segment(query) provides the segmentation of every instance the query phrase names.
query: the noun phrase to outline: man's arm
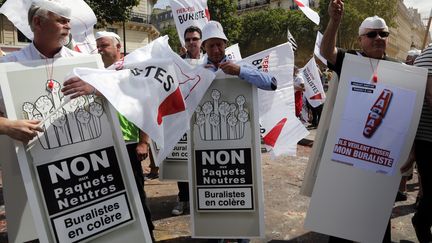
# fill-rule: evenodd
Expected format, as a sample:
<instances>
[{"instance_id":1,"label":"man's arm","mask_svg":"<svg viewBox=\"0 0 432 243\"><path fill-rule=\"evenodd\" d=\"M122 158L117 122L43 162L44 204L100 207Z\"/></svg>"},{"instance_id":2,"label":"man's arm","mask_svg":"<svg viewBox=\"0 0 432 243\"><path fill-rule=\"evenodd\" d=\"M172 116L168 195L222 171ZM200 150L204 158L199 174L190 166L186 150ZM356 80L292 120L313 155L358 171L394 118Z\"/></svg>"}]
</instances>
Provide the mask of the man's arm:
<instances>
[{"instance_id":1,"label":"man's arm","mask_svg":"<svg viewBox=\"0 0 432 243\"><path fill-rule=\"evenodd\" d=\"M329 62L334 65L336 64L337 54L336 41L338 29L340 25L343 13L344 7L343 0L331 0L328 7L328 11L330 18L329 22L323 36L321 44L320 51L321 55Z\"/></svg>"},{"instance_id":2,"label":"man's arm","mask_svg":"<svg viewBox=\"0 0 432 243\"><path fill-rule=\"evenodd\" d=\"M277 81L275 77L268 73L259 71L259 70L253 67L245 65L240 66L230 61L220 64L220 68L221 68L223 72L232 75L236 75L240 78L256 86L261 89L266 90L277 90Z\"/></svg>"},{"instance_id":3,"label":"man's arm","mask_svg":"<svg viewBox=\"0 0 432 243\"><path fill-rule=\"evenodd\" d=\"M139 142L138 143L136 148L136 152L138 159L143 160L147 158L149 154L149 136L144 132L140 130Z\"/></svg>"},{"instance_id":4,"label":"man's arm","mask_svg":"<svg viewBox=\"0 0 432 243\"><path fill-rule=\"evenodd\" d=\"M0 135L6 135L12 138L23 142L26 143L30 140L37 135L37 131L43 132L43 130L39 125L40 121L36 120L10 120L6 118L2 117L0 117Z\"/></svg>"}]
</instances>

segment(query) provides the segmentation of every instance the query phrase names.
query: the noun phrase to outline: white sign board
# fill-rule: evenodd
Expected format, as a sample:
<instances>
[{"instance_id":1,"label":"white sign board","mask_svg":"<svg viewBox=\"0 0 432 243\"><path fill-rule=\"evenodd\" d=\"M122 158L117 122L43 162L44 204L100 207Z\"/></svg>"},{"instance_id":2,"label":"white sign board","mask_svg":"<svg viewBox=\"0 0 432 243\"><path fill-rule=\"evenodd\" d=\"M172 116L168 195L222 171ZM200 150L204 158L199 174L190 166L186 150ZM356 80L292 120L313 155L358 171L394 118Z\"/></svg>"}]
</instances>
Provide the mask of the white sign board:
<instances>
[{"instance_id":1,"label":"white sign board","mask_svg":"<svg viewBox=\"0 0 432 243\"><path fill-rule=\"evenodd\" d=\"M0 81L8 119L37 119L45 121L41 127L45 130L26 147L22 143L14 141L22 176L40 242L81 242L91 240L95 242L117 242L127 239L134 241L140 240L151 241L138 193L115 111L109 106L91 96L77 98L61 106L65 98L61 93L61 80L75 67L80 66L97 68L102 66L100 56L88 56L84 57L63 58L53 61L53 77L47 80L46 60L39 60L22 63L7 63L0 65L1 72ZM17 222L7 222L13 224Z\"/></svg>"},{"instance_id":2,"label":"white sign board","mask_svg":"<svg viewBox=\"0 0 432 243\"><path fill-rule=\"evenodd\" d=\"M347 54L344 61L335 104L319 168L318 173L305 223L305 228L318 232L360 242L381 242L390 217L401 176L399 170L402 161L407 159L414 139L421 112L427 75L428 70L386 61L380 61L377 69L378 83L372 82L373 71L370 64L370 59ZM339 163L335 161L335 150L340 141L345 138L357 143L356 147L362 144L370 148L362 147L362 151L372 151L372 147L390 151L389 157L393 158L394 169L385 173L380 169L375 168L378 164L365 161L355 161L349 156L339 159L345 163ZM365 126L370 125L368 121L371 112L378 112L373 106L386 88L392 90L397 96L393 96L394 103L389 103L386 115L379 126L374 126L375 134L370 138L365 138L363 134ZM366 168L358 165L357 162L373 164L374 168ZM408 103L403 106L398 99L402 99ZM390 138L401 141L394 145ZM360 88L357 82L369 85ZM348 104L353 112L347 110Z\"/></svg>"},{"instance_id":3,"label":"white sign board","mask_svg":"<svg viewBox=\"0 0 432 243\"><path fill-rule=\"evenodd\" d=\"M183 181L187 182L188 180L188 135L188 131L180 140L175 146L170 154L163 160L159 166L159 180L170 180ZM157 158L157 153L160 151L156 143L152 141L152 147L151 145L153 155Z\"/></svg>"},{"instance_id":4,"label":"white sign board","mask_svg":"<svg viewBox=\"0 0 432 243\"><path fill-rule=\"evenodd\" d=\"M190 185L193 223L192 229L194 238L247 238L263 236L263 195L262 191L260 145L258 116L257 91L255 87L236 77L227 77L215 80L204 96L191 121L191 134L190 138L191 158L190 173L192 181Z\"/></svg>"}]
</instances>

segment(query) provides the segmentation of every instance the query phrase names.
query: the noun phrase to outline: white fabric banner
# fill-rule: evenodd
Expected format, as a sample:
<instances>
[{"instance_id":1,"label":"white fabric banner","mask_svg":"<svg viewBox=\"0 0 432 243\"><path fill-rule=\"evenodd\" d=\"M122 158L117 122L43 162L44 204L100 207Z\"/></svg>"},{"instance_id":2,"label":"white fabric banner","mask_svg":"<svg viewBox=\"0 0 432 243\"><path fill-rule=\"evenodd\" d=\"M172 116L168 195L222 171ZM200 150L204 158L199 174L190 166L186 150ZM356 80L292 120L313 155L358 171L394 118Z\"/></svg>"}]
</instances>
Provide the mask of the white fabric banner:
<instances>
[{"instance_id":1,"label":"white fabric banner","mask_svg":"<svg viewBox=\"0 0 432 243\"><path fill-rule=\"evenodd\" d=\"M106 97L117 110L151 137L161 149L155 162L159 164L171 151L189 127L189 121L197 105L214 78L214 73L201 66L193 68L172 50L168 44L168 37L164 36L157 39L144 47L136 50L125 57L123 61L118 62L109 68L119 70L101 70L80 68L74 69L74 74L92 85Z\"/></svg>"},{"instance_id":2,"label":"white fabric banner","mask_svg":"<svg viewBox=\"0 0 432 243\"><path fill-rule=\"evenodd\" d=\"M73 1L64 1L64 4L71 9L71 34L75 44L75 50L85 53L97 53L96 44L93 34L93 26L98 22L94 13L84 0L75 0ZM4 14L15 26L18 29L29 39L33 40L33 34L28 23L28 11L33 0L9 0L4 3L0 9L0 13Z\"/></svg>"},{"instance_id":3,"label":"white fabric banner","mask_svg":"<svg viewBox=\"0 0 432 243\"><path fill-rule=\"evenodd\" d=\"M314 50L314 55L319 58L319 59L323 64L327 66L327 61L320 53L320 48L322 40L323 35L318 31L317 30L317 35Z\"/></svg>"},{"instance_id":4,"label":"white fabric banner","mask_svg":"<svg viewBox=\"0 0 432 243\"><path fill-rule=\"evenodd\" d=\"M321 80L316 62L313 56L308 63L300 70L304 78L305 82L305 90L304 95L312 107L316 107L324 103L326 97Z\"/></svg>"},{"instance_id":5,"label":"white fabric banner","mask_svg":"<svg viewBox=\"0 0 432 243\"><path fill-rule=\"evenodd\" d=\"M274 75L278 82L278 87L276 91L272 91L258 90L260 122L261 126L261 134L266 145L272 148L271 153L274 157L284 154L295 155L297 142L309 134L307 130L295 116L294 107L293 75L294 59L293 51L289 42L281 45L268 49L242 60L239 64L245 64L252 65L264 72L268 72Z\"/></svg>"},{"instance_id":6,"label":"white fabric banner","mask_svg":"<svg viewBox=\"0 0 432 243\"><path fill-rule=\"evenodd\" d=\"M226 55L228 60L237 61L243 60L242 59L242 58L239 47L238 43L230 46L225 49L225 53Z\"/></svg>"},{"instance_id":7,"label":"white fabric banner","mask_svg":"<svg viewBox=\"0 0 432 243\"><path fill-rule=\"evenodd\" d=\"M180 41L183 47L185 45L184 32L188 27L193 26L199 27L201 30L205 24L210 20L210 14L207 5L207 0L170 0L170 4L172 11L173 16Z\"/></svg>"},{"instance_id":8,"label":"white fabric banner","mask_svg":"<svg viewBox=\"0 0 432 243\"><path fill-rule=\"evenodd\" d=\"M298 6L303 13L313 22L317 25L319 25L320 21L320 18L317 12L316 12L310 8L309 8L308 4L306 5L303 0L294 0L294 1Z\"/></svg>"}]
</instances>

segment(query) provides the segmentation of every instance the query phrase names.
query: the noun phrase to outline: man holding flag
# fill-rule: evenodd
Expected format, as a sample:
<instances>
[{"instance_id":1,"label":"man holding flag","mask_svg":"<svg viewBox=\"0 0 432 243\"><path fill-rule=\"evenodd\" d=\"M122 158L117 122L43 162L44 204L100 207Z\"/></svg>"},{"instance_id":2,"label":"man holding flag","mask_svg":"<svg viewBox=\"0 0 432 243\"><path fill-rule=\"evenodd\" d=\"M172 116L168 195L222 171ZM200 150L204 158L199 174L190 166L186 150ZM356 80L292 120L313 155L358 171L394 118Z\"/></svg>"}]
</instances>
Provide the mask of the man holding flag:
<instances>
[{"instance_id":1,"label":"man holding flag","mask_svg":"<svg viewBox=\"0 0 432 243\"><path fill-rule=\"evenodd\" d=\"M208 56L204 63L205 63L205 67L215 72L221 69L225 73L231 75L235 75L244 80L256 86L261 89L268 90L276 90L277 86L277 80L271 75L267 73L259 71L259 70L251 66L245 65L240 66L228 60L225 54L225 50L227 46L227 38L223 31L223 28L219 22L215 21L209 21L202 29L203 36L202 40L204 48Z\"/></svg>"}]
</instances>

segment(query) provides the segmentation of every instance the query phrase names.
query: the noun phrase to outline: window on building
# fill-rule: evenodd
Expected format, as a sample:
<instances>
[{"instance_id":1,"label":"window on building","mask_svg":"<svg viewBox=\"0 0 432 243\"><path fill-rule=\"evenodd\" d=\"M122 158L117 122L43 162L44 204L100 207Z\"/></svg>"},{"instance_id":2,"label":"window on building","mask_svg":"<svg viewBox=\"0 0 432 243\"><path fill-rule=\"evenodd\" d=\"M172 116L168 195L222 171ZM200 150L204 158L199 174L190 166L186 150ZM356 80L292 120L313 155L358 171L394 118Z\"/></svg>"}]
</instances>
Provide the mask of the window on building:
<instances>
[{"instance_id":1,"label":"window on building","mask_svg":"<svg viewBox=\"0 0 432 243\"><path fill-rule=\"evenodd\" d=\"M17 29L18 37L17 35L18 39L18 42L22 42L27 43L33 42L25 36L22 32Z\"/></svg>"}]
</instances>

